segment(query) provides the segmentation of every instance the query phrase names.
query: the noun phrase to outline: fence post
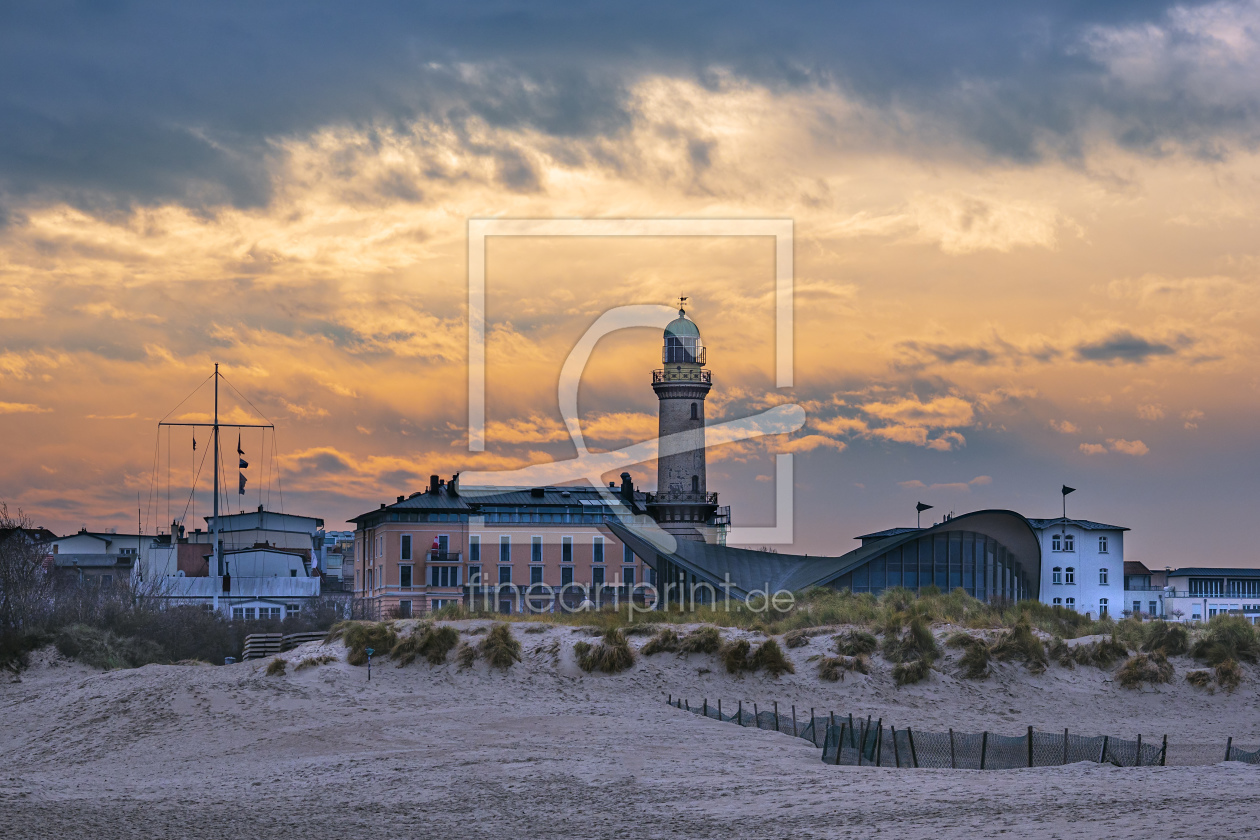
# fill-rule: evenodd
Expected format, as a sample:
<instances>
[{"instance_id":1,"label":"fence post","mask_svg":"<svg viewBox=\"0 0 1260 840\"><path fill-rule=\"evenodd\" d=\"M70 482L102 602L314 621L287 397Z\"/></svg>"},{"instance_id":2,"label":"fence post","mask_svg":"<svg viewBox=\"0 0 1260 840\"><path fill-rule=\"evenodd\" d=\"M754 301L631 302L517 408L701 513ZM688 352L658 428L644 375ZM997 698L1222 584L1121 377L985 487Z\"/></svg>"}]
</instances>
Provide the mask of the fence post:
<instances>
[{"instance_id":1,"label":"fence post","mask_svg":"<svg viewBox=\"0 0 1260 840\"><path fill-rule=\"evenodd\" d=\"M913 763L913 767L917 769L918 768L917 757L917 752L914 744L912 728L907 727L907 732L908 740L911 752L911 758Z\"/></svg>"},{"instance_id":2,"label":"fence post","mask_svg":"<svg viewBox=\"0 0 1260 840\"><path fill-rule=\"evenodd\" d=\"M738 719L739 726L743 726L742 715L742 698L738 703L738 713L737 711Z\"/></svg>"},{"instance_id":3,"label":"fence post","mask_svg":"<svg viewBox=\"0 0 1260 840\"><path fill-rule=\"evenodd\" d=\"M754 709L754 720L756 728L760 729L759 711L756 702L753 703Z\"/></svg>"},{"instance_id":4,"label":"fence post","mask_svg":"<svg viewBox=\"0 0 1260 840\"><path fill-rule=\"evenodd\" d=\"M702 713L707 719L707 697L703 699Z\"/></svg>"},{"instance_id":5,"label":"fence post","mask_svg":"<svg viewBox=\"0 0 1260 840\"><path fill-rule=\"evenodd\" d=\"M797 724L795 708L794 703L792 706L793 737L799 737L797 728Z\"/></svg>"},{"instance_id":6,"label":"fence post","mask_svg":"<svg viewBox=\"0 0 1260 840\"><path fill-rule=\"evenodd\" d=\"M1142 756L1141 752L1142 746L1142 737L1141 733L1138 733L1137 738L1137 748L1136 753L1135 766L1141 766Z\"/></svg>"},{"instance_id":7,"label":"fence post","mask_svg":"<svg viewBox=\"0 0 1260 840\"><path fill-rule=\"evenodd\" d=\"M987 748L987 738L988 734L986 729L982 734L981 756L980 761L980 769L984 770L986 766Z\"/></svg>"},{"instance_id":8,"label":"fence post","mask_svg":"<svg viewBox=\"0 0 1260 840\"><path fill-rule=\"evenodd\" d=\"M1227 744L1225 756L1225 761L1229 761L1232 750L1232 736L1230 736L1227 741Z\"/></svg>"},{"instance_id":9,"label":"fence post","mask_svg":"<svg viewBox=\"0 0 1260 840\"><path fill-rule=\"evenodd\" d=\"M841 763L841 759L843 746L843 739L845 732L846 723L842 722L838 735L837 742L837 754L835 764L838 765Z\"/></svg>"},{"instance_id":10,"label":"fence post","mask_svg":"<svg viewBox=\"0 0 1260 840\"><path fill-rule=\"evenodd\" d=\"M814 707L811 707L810 721L811 731L814 741L816 744L817 731L815 713Z\"/></svg>"},{"instance_id":11,"label":"fence post","mask_svg":"<svg viewBox=\"0 0 1260 840\"><path fill-rule=\"evenodd\" d=\"M835 728L835 718L834 711L831 711L829 717L829 723L827 727L827 733L824 737L824 743L823 747L824 751L824 759L826 749L827 739L831 730ZM842 742L840 739L843 733L843 726L842 729L838 731L837 752L837 759L836 763L839 764L838 757L842 746Z\"/></svg>"},{"instance_id":12,"label":"fence post","mask_svg":"<svg viewBox=\"0 0 1260 840\"><path fill-rule=\"evenodd\" d=\"M719 721L723 721L724 719L722 712L721 698L718 698L717 705L718 717Z\"/></svg>"},{"instance_id":13,"label":"fence post","mask_svg":"<svg viewBox=\"0 0 1260 840\"><path fill-rule=\"evenodd\" d=\"M954 734L951 727L949 731L950 753L951 757L951 769L956 769L955 745L954 740Z\"/></svg>"},{"instance_id":14,"label":"fence post","mask_svg":"<svg viewBox=\"0 0 1260 840\"><path fill-rule=\"evenodd\" d=\"M862 766L862 760L864 756L865 746L869 732L869 718L868 720L868 725L864 727L862 733L858 750L857 766Z\"/></svg>"},{"instance_id":15,"label":"fence post","mask_svg":"<svg viewBox=\"0 0 1260 840\"><path fill-rule=\"evenodd\" d=\"M777 701L773 701L774 716L775 722L775 732L781 732L780 720Z\"/></svg>"},{"instance_id":16,"label":"fence post","mask_svg":"<svg viewBox=\"0 0 1260 840\"><path fill-rule=\"evenodd\" d=\"M672 705L672 694L667 695L668 699L667 700L667 704Z\"/></svg>"},{"instance_id":17,"label":"fence post","mask_svg":"<svg viewBox=\"0 0 1260 840\"><path fill-rule=\"evenodd\" d=\"M1033 727L1030 725L1027 730L1027 756L1028 760L1027 765L1030 768L1034 766L1033 761Z\"/></svg>"},{"instance_id":18,"label":"fence post","mask_svg":"<svg viewBox=\"0 0 1260 840\"><path fill-rule=\"evenodd\" d=\"M850 713L848 717L848 724L850 741L850 745L856 748L855 726L852 714Z\"/></svg>"},{"instance_id":19,"label":"fence post","mask_svg":"<svg viewBox=\"0 0 1260 840\"><path fill-rule=\"evenodd\" d=\"M1106 758L1109 736L1104 736L1099 759L1098 758L1098 763L1104 763Z\"/></svg>"},{"instance_id":20,"label":"fence post","mask_svg":"<svg viewBox=\"0 0 1260 840\"><path fill-rule=\"evenodd\" d=\"M899 749L896 736L895 727L890 725L890 732L893 742L895 763L898 769L900 767Z\"/></svg>"},{"instance_id":21,"label":"fence post","mask_svg":"<svg viewBox=\"0 0 1260 840\"><path fill-rule=\"evenodd\" d=\"M1160 766L1166 766L1167 737L1166 733L1163 737L1163 742L1161 750Z\"/></svg>"},{"instance_id":22,"label":"fence post","mask_svg":"<svg viewBox=\"0 0 1260 840\"><path fill-rule=\"evenodd\" d=\"M1064 731L1062 764L1066 766L1068 758L1069 738L1068 729L1066 727Z\"/></svg>"},{"instance_id":23,"label":"fence post","mask_svg":"<svg viewBox=\"0 0 1260 840\"><path fill-rule=\"evenodd\" d=\"M686 701L686 706L685 710L690 711L689 702L689 701L690 700Z\"/></svg>"},{"instance_id":24,"label":"fence post","mask_svg":"<svg viewBox=\"0 0 1260 840\"><path fill-rule=\"evenodd\" d=\"M875 749L876 767L882 766L882 718L880 718L877 724L876 734Z\"/></svg>"}]
</instances>

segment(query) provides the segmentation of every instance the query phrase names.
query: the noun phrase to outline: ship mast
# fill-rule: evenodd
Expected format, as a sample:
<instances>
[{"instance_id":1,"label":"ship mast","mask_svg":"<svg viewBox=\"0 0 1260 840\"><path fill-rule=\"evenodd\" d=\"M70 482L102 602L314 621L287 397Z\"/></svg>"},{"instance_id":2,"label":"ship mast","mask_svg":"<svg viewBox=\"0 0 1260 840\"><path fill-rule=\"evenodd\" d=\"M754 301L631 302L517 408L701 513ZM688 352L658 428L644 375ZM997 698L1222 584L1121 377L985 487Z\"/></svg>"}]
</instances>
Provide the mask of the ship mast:
<instances>
[{"instance_id":1,"label":"ship mast","mask_svg":"<svg viewBox=\"0 0 1260 840\"><path fill-rule=\"evenodd\" d=\"M215 362L214 382L213 454L213 505L212 528L214 570L210 576L222 576L223 572L219 536L219 499L220 493L219 478L220 456L219 401L219 364Z\"/></svg>"}]
</instances>

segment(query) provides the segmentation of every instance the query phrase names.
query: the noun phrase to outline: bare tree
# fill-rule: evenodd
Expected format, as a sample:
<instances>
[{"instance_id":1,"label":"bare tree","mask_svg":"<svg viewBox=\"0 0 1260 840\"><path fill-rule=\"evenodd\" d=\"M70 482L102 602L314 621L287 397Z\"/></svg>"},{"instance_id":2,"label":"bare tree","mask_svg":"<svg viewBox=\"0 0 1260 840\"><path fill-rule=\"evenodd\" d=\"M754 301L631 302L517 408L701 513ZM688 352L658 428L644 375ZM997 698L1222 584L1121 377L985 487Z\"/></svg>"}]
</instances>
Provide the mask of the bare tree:
<instances>
[{"instance_id":1,"label":"bare tree","mask_svg":"<svg viewBox=\"0 0 1260 840\"><path fill-rule=\"evenodd\" d=\"M48 549L21 509L13 516L5 503L0 502L0 667L18 668L22 663L27 645L25 641L39 630L50 603L52 579L44 564Z\"/></svg>"}]
</instances>

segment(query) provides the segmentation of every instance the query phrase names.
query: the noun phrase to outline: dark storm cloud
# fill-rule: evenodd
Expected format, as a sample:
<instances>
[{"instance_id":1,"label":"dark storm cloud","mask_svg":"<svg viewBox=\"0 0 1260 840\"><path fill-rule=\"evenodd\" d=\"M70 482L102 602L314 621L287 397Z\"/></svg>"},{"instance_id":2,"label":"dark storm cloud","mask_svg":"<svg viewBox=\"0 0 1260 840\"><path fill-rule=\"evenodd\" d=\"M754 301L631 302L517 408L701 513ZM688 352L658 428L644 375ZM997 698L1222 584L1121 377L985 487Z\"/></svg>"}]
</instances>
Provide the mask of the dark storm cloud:
<instances>
[{"instance_id":1,"label":"dark storm cloud","mask_svg":"<svg viewBox=\"0 0 1260 840\"><path fill-rule=\"evenodd\" d=\"M1175 355L1179 347L1189 345L1190 341L1184 338L1179 339L1173 344L1149 340L1128 331L1118 331L1103 339L1093 342L1082 343L1075 348L1076 355L1080 360L1116 363L1142 363L1154 357Z\"/></svg>"},{"instance_id":2,"label":"dark storm cloud","mask_svg":"<svg viewBox=\"0 0 1260 840\"><path fill-rule=\"evenodd\" d=\"M1204 102L1190 89L1157 84L1150 91L1116 79L1106 65L1108 43L1098 27L1166 26L1166 5L1157 3L862 3L736 4L716 2L559 5L540 3L261 3L49 2L0 6L0 208L39 198L66 199L90 209L124 208L132 203L173 200L197 207L262 205L269 197L269 141L334 123L402 125L419 116L455 125L474 115L497 127L529 127L556 137L614 136L630 122L626 91L642 75L659 72L720 86L719 67L775 89L830 87L874 108L912 117L902 142L925 149L956 144L982 156L1019 161L1078 156L1086 142L1085 127L1103 125L1115 142L1159 153L1170 140L1215 155L1231 140L1256 138L1257 96L1244 90ZM501 177L511 189L534 190L538 184L528 162L501 159ZM708 148L691 149L697 169L708 162ZM1173 40L1178 48L1193 49L1193 33ZM394 185L420 196L424 185Z\"/></svg>"}]
</instances>

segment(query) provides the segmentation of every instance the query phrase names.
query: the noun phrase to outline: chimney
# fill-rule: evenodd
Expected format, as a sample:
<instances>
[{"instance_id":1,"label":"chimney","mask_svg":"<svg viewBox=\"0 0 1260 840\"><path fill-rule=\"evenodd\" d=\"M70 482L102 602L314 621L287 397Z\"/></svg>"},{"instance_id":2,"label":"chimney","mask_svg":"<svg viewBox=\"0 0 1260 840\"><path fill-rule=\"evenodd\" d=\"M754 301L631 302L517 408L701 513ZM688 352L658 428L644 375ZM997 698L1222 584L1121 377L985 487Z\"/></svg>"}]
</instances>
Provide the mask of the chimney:
<instances>
[{"instance_id":1,"label":"chimney","mask_svg":"<svg viewBox=\"0 0 1260 840\"><path fill-rule=\"evenodd\" d=\"M459 487L458 483L459 479L459 473L455 473L450 480L448 484L448 490L451 495L455 496L459 496Z\"/></svg>"},{"instance_id":2,"label":"chimney","mask_svg":"<svg viewBox=\"0 0 1260 840\"><path fill-rule=\"evenodd\" d=\"M382 510L386 508L386 503L380 503L380 509L382 509Z\"/></svg>"},{"instance_id":3,"label":"chimney","mask_svg":"<svg viewBox=\"0 0 1260 840\"><path fill-rule=\"evenodd\" d=\"M403 502L405 498L403 495L398 495L396 500L398 504L399 503Z\"/></svg>"},{"instance_id":4,"label":"chimney","mask_svg":"<svg viewBox=\"0 0 1260 840\"><path fill-rule=\"evenodd\" d=\"M439 481L439 475L430 475L429 493L434 494L438 493Z\"/></svg>"},{"instance_id":5,"label":"chimney","mask_svg":"<svg viewBox=\"0 0 1260 840\"><path fill-rule=\"evenodd\" d=\"M634 490L631 473L624 472L620 474L621 481L620 496L625 503L629 506L633 506L634 498Z\"/></svg>"}]
</instances>

